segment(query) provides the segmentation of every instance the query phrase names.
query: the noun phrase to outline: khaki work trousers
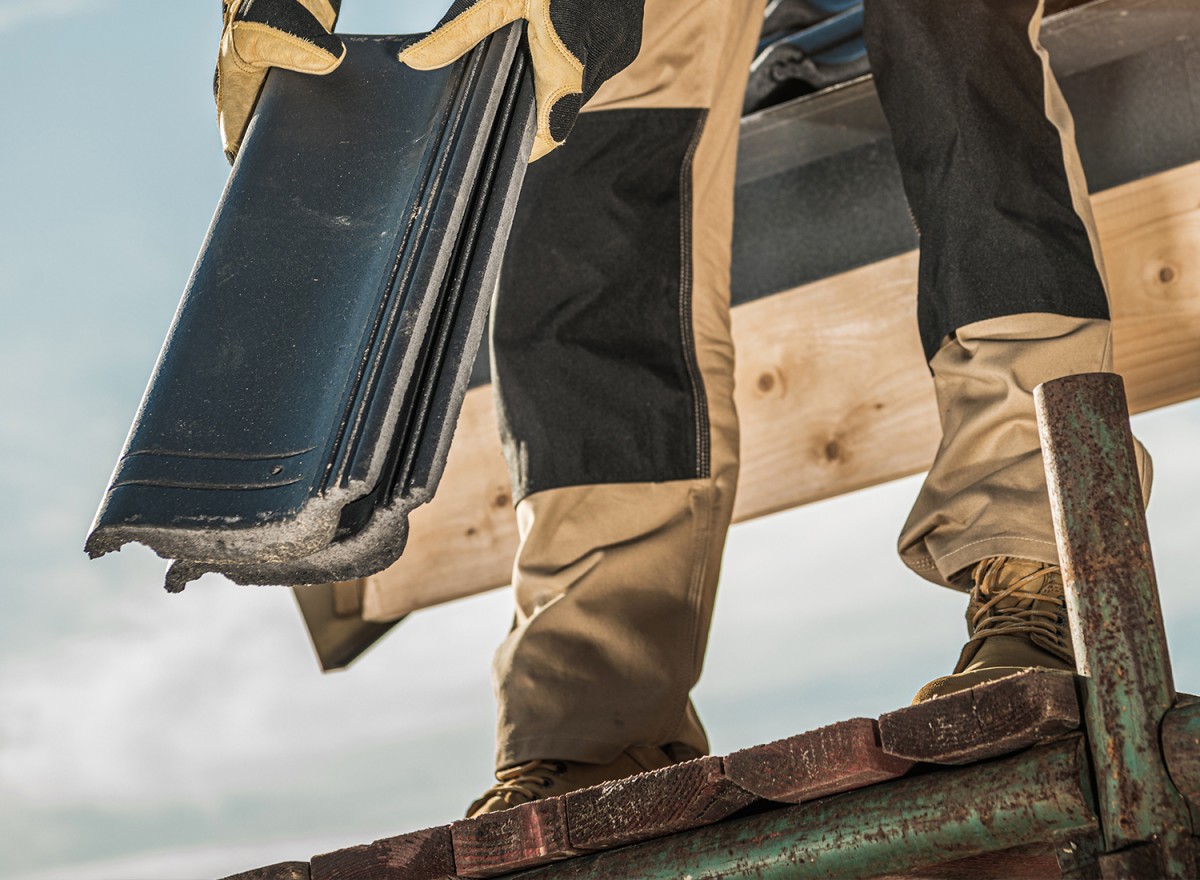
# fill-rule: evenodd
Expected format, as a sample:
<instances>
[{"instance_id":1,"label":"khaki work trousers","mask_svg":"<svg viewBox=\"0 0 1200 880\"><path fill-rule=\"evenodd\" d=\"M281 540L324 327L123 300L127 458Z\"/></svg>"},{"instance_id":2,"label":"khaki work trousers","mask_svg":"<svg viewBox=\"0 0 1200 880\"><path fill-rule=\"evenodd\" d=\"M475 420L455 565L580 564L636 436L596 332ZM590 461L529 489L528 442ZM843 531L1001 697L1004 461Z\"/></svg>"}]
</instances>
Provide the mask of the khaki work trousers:
<instances>
[{"instance_id":1,"label":"khaki work trousers","mask_svg":"<svg viewBox=\"0 0 1200 880\"><path fill-rule=\"evenodd\" d=\"M738 128L746 77L761 26L764 0L648 0L642 53L590 101L569 144L531 168L493 315L492 367L505 450L514 484L520 540L513 573L517 609L513 628L495 657L498 768L537 758L607 763L631 745L661 746L679 760L707 752L707 739L688 697L701 669L738 471L738 425L733 403L733 356L728 313L733 194ZM930 354L945 437L900 541L901 558L915 571L938 584L962 586L962 573L983 557L1007 554L1053 562L1056 555L1032 403L1033 386L1061 374L1111 368L1108 316L1018 304L1011 311L953 325ZM663 175L679 177L681 221L660 251L678 246L659 286L647 283L646 298L676 307L681 324L672 331L683 354L666 359L663 346L641 343L645 316L634 308L602 310L628 292L624 283L593 297L627 263L641 260L636 246L591 260L645 211L661 210L665 198L651 197L627 175L658 160L639 155L608 169L624 140L599 140L609 123L628 122L630 143L689 109L701 121ZM1046 66L1040 123L1048 126L1066 168L1060 205L1084 243L1095 238L1067 110ZM875 30L904 26L879 20L923 7L930 15L946 11L945 0L875 0ZM1040 3L1030 2L1024 51L1041 67ZM894 130L912 130L923 123L881 90ZM686 423L687 442L654 425L685 400L675 421ZM561 195L562 189L601 194L583 209ZM1008 0L952 0L966 10L969 5L1015 8ZM923 270L938 232L923 229ZM573 384L572 367L596 376L595 385ZM664 445L681 453L649 468ZM924 153L898 136L898 153ZM588 237L578 229L593 222L607 230ZM647 226L639 235L649 243L660 229ZM597 321L617 331L588 334ZM538 226L537 214L552 214L556 222ZM1099 273L1098 253L1082 257ZM909 187L917 218L921 195Z\"/></svg>"},{"instance_id":2,"label":"khaki work trousers","mask_svg":"<svg viewBox=\"0 0 1200 880\"><path fill-rule=\"evenodd\" d=\"M733 351L729 319L729 286L737 138L745 85L759 32L765 0L648 0L641 54L631 66L604 85L585 108L584 115L686 109L702 111L693 141L685 147L681 257L682 318L696 369L698 457L705 460L689 478L649 482L611 482L555 487L524 496L517 506L520 541L513 577L517 608L514 629L497 653L494 670L499 709L497 767L539 757L607 763L631 744L669 745L680 759L707 752L707 739L687 696L699 677L737 480L738 429L733 400ZM504 347L493 334L493 359L504 422ZM565 150L574 149L582 131L578 128Z\"/></svg>"}]
</instances>

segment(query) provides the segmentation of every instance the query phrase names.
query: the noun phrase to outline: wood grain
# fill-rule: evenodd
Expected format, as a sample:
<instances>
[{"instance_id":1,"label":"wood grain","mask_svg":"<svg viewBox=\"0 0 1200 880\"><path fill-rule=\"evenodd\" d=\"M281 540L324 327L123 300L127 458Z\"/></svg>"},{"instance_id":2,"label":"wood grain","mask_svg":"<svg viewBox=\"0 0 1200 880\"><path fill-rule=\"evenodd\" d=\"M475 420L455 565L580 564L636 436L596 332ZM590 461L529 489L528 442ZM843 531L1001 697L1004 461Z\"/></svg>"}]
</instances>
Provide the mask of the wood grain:
<instances>
[{"instance_id":1,"label":"wood grain","mask_svg":"<svg viewBox=\"0 0 1200 880\"><path fill-rule=\"evenodd\" d=\"M875 720L856 718L774 742L733 753L725 759L726 774L739 786L764 799L788 803L798 803L859 788L904 775L913 765L912 761L886 754L880 746Z\"/></svg>"},{"instance_id":2,"label":"wood grain","mask_svg":"<svg viewBox=\"0 0 1200 880\"><path fill-rule=\"evenodd\" d=\"M741 416L743 461L734 520L745 520L918 472L930 464L940 436L933 390L915 329L916 253L909 253L734 308L732 323L737 349L737 405ZM1137 412L1200 396L1200 162L1100 193L1093 200L1112 291L1116 369L1125 376L1132 411ZM489 387L469 392L437 499L411 516L411 536L404 558L383 573L364 580L363 617L369 620L392 620L414 610L509 584L517 537L506 472L500 453Z\"/></svg>"},{"instance_id":3,"label":"wood grain","mask_svg":"<svg viewBox=\"0 0 1200 880\"><path fill-rule=\"evenodd\" d=\"M756 797L735 784L726 776L721 757L707 757L570 793L565 796L571 845L577 850L600 850L648 839L717 822L755 801Z\"/></svg>"},{"instance_id":4,"label":"wood grain","mask_svg":"<svg viewBox=\"0 0 1200 880\"><path fill-rule=\"evenodd\" d=\"M1141 844L1117 852L1100 855L1097 861L1100 880L1152 880L1165 876L1156 847L1150 844Z\"/></svg>"},{"instance_id":5,"label":"wood grain","mask_svg":"<svg viewBox=\"0 0 1200 880\"><path fill-rule=\"evenodd\" d=\"M554 797L527 803L511 809L457 822L450 826L456 869L459 877L472 878L490 877L540 865L577 855L578 851L570 844L565 797Z\"/></svg>"},{"instance_id":6,"label":"wood grain","mask_svg":"<svg viewBox=\"0 0 1200 880\"><path fill-rule=\"evenodd\" d=\"M381 840L313 857L311 863L309 880L451 880L456 876L450 829L447 825Z\"/></svg>"},{"instance_id":7,"label":"wood grain","mask_svg":"<svg viewBox=\"0 0 1200 880\"><path fill-rule=\"evenodd\" d=\"M878 723L882 748L890 754L914 761L942 764L965 764L1010 753L1037 744L1051 741L1079 728L1082 721L1072 673L1043 670L1030 670L966 690L904 708L881 716Z\"/></svg>"},{"instance_id":8,"label":"wood grain","mask_svg":"<svg viewBox=\"0 0 1200 880\"><path fill-rule=\"evenodd\" d=\"M1163 753L1173 784L1190 803L1194 811L1200 811L1200 701L1190 695L1180 695L1179 704L1167 714L1162 723L1162 743Z\"/></svg>"}]
</instances>

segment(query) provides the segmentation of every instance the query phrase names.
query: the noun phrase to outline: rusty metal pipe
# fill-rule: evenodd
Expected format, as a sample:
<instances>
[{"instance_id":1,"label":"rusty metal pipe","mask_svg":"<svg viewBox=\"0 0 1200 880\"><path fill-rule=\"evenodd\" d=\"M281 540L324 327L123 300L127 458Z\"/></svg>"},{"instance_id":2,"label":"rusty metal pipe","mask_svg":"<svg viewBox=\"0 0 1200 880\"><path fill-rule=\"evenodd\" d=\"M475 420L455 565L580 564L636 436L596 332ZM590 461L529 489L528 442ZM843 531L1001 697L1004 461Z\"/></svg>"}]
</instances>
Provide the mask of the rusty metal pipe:
<instances>
[{"instance_id":1,"label":"rusty metal pipe","mask_svg":"<svg viewBox=\"0 0 1200 880\"><path fill-rule=\"evenodd\" d=\"M1034 392L1078 672L1084 676L1084 712L1095 771L1101 822L1108 852L1150 841L1164 840L1164 851L1172 849L1171 838L1185 839L1191 828L1186 804L1169 779L1159 740L1159 727L1175 696L1122 380L1113 373L1093 373L1065 377L1045 383ZM1163 872L1178 876L1188 869L1169 854Z\"/></svg>"}]
</instances>

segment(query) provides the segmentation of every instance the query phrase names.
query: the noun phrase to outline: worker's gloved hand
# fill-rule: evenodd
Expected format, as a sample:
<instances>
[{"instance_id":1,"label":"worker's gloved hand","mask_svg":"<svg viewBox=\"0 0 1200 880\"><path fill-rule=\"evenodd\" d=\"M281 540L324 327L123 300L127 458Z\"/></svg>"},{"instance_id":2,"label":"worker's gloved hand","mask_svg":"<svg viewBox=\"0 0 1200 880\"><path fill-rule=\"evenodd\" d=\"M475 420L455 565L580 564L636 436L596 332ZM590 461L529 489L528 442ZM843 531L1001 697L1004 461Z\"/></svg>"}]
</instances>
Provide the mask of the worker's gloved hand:
<instances>
[{"instance_id":1,"label":"worker's gloved hand","mask_svg":"<svg viewBox=\"0 0 1200 880\"><path fill-rule=\"evenodd\" d=\"M457 59L498 29L522 18L528 22L527 36L534 67L538 126L531 161L542 157L564 142L573 127L582 105L595 94L602 84L629 65L640 51L645 0L456 0L434 32L401 52L400 60L413 68L427 70L441 67Z\"/></svg>"},{"instance_id":2,"label":"worker's gloved hand","mask_svg":"<svg viewBox=\"0 0 1200 880\"><path fill-rule=\"evenodd\" d=\"M344 44L332 32L342 0L223 0L223 27L214 85L219 127L225 152L231 164L235 158L270 67L277 67L312 74L326 74L337 68L346 54Z\"/></svg>"}]
</instances>

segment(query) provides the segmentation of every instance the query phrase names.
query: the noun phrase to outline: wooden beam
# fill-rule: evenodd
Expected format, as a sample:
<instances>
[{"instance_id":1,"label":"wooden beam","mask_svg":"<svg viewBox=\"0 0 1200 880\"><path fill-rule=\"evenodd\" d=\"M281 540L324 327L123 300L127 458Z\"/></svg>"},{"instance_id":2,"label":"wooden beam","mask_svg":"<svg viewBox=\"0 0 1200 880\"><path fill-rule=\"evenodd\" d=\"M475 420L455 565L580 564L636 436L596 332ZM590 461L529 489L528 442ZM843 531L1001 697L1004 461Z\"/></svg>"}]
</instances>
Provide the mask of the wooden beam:
<instances>
[{"instance_id":1,"label":"wooden beam","mask_svg":"<svg viewBox=\"0 0 1200 880\"><path fill-rule=\"evenodd\" d=\"M737 402L742 421L742 470L735 521L741 521L923 471L933 459L940 433L931 383L914 325L917 254L909 253L739 306L733 312L733 332L738 349ZM1100 193L1093 198L1113 299L1115 367L1125 378L1134 413L1200 396L1200 193L1200 162ZM506 471L500 455L489 388L469 392L443 481L434 502L412 513L408 549L397 565L364 581L363 618L388 621L418 609L509 584L517 534Z\"/></svg>"},{"instance_id":2,"label":"wooden beam","mask_svg":"<svg viewBox=\"0 0 1200 880\"><path fill-rule=\"evenodd\" d=\"M489 813L457 822L450 826L455 864L458 876L465 878L488 878L569 858L581 854L572 844L569 837L566 799L561 796L521 804L504 811Z\"/></svg>"},{"instance_id":3,"label":"wooden beam","mask_svg":"<svg viewBox=\"0 0 1200 880\"><path fill-rule=\"evenodd\" d=\"M929 700L882 715L878 722L883 752L913 761L953 765L977 762L1052 741L1078 729L1082 724L1073 673L1054 670L1026 670L1005 678L980 684L972 688Z\"/></svg>"},{"instance_id":4,"label":"wooden beam","mask_svg":"<svg viewBox=\"0 0 1200 880\"><path fill-rule=\"evenodd\" d=\"M786 803L799 803L852 790L903 776L915 762L886 754L880 746L878 729L875 719L855 718L770 743L738 751L725 758L727 776L741 787L764 799Z\"/></svg>"},{"instance_id":5,"label":"wooden beam","mask_svg":"<svg viewBox=\"0 0 1200 880\"><path fill-rule=\"evenodd\" d=\"M722 757L708 756L699 759L568 793L565 797L570 841L573 848L580 851L603 850L712 824L728 817L758 799L727 777Z\"/></svg>"},{"instance_id":6,"label":"wooden beam","mask_svg":"<svg viewBox=\"0 0 1200 880\"><path fill-rule=\"evenodd\" d=\"M352 847L312 857L308 880L385 880L389 878L402 878L406 880L453 880L456 874L450 829L447 825L376 841L371 844Z\"/></svg>"}]
</instances>

